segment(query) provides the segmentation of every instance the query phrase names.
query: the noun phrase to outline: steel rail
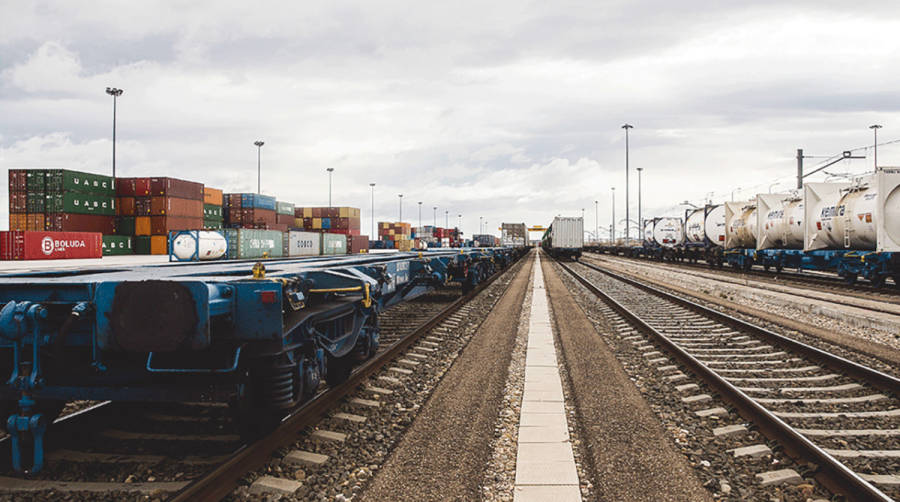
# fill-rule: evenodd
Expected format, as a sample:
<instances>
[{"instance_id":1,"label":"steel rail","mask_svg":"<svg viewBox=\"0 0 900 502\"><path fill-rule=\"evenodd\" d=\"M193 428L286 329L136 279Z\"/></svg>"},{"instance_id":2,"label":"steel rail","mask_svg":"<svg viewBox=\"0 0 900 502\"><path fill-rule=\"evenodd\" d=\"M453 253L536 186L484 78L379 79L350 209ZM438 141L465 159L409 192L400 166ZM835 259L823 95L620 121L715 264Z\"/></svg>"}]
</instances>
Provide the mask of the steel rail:
<instances>
[{"instance_id":1,"label":"steel rail","mask_svg":"<svg viewBox=\"0 0 900 502\"><path fill-rule=\"evenodd\" d=\"M379 355L363 364L351 374L347 381L318 395L289 416L273 431L265 437L240 449L230 458L206 475L195 480L171 497L170 501L177 502L217 501L228 495L237 485L237 481L248 472L255 470L263 466L277 449L294 443L299 432L305 428L314 424L339 403L341 399L350 394L370 376L380 370L417 340L436 327L444 320L496 280L505 270L500 270L471 291L456 300L404 338L394 343Z\"/></svg>"},{"instance_id":2,"label":"steel rail","mask_svg":"<svg viewBox=\"0 0 900 502\"><path fill-rule=\"evenodd\" d=\"M763 434L781 444L789 455L810 460L818 466L815 478L832 492L844 495L849 500L889 502L893 500L863 478L820 448L789 425L680 347L666 336L648 324L637 315L564 263L558 262L560 266L595 295L639 328L649 334L668 352L691 372L703 380L735 408L742 417L756 424ZM769 340L784 339L794 343L784 345L791 347L802 344L742 321L695 304L638 282L598 268L587 266L611 277L685 306L696 306L700 312L713 314L716 319L728 319L756 333L768 333L775 336ZM832 362L843 361L859 368L864 367L810 346L811 354L827 354ZM883 376L878 380L885 384L889 380L893 381L895 390L899 380L867 368L870 372Z\"/></svg>"}]
</instances>

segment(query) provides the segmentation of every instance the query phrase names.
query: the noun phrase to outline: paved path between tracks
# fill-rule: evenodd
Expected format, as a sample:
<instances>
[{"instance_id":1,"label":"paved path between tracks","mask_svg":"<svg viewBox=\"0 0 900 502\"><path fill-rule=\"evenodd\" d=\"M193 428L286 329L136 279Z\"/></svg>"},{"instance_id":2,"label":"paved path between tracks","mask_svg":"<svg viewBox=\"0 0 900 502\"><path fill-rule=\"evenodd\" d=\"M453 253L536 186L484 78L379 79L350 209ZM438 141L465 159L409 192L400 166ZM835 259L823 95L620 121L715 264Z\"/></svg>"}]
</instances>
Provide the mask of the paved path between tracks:
<instances>
[{"instance_id":1,"label":"paved path between tracks","mask_svg":"<svg viewBox=\"0 0 900 502\"><path fill-rule=\"evenodd\" d=\"M551 321L543 274L538 257L533 278L533 292L526 353L524 390L519 421L514 498L516 502L538 502L550 500L557 502L581 501L578 476L568 429L564 399L551 326Z\"/></svg>"},{"instance_id":2,"label":"paved path between tracks","mask_svg":"<svg viewBox=\"0 0 900 502\"><path fill-rule=\"evenodd\" d=\"M485 467L492 456L491 443L494 436L494 428L503 400L503 394L535 252L520 260L524 264L466 347L450 368L416 419L361 497L363 501L415 501L480 500Z\"/></svg>"}]
</instances>

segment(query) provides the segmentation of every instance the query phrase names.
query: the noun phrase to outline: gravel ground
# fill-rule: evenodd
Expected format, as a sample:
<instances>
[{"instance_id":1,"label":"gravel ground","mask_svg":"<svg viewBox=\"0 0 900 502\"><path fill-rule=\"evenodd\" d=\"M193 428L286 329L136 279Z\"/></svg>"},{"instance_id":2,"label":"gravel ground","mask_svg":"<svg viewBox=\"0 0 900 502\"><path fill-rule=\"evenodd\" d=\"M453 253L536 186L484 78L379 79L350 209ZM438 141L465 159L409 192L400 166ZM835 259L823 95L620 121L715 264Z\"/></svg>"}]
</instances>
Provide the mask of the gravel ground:
<instances>
[{"instance_id":1,"label":"gravel ground","mask_svg":"<svg viewBox=\"0 0 900 502\"><path fill-rule=\"evenodd\" d=\"M518 325L518 330L507 375L507 379L503 394L503 402L494 427L494 438L491 444L492 456L487 466L482 484L482 498L485 502L512 501L514 496L519 418L524 388L524 380L526 353L531 309L531 300L533 292L532 279L535 269L532 265L527 283L529 288L523 300L522 310Z\"/></svg>"},{"instance_id":2,"label":"gravel ground","mask_svg":"<svg viewBox=\"0 0 900 502\"><path fill-rule=\"evenodd\" d=\"M474 500L481 496L485 468L491 457L490 443L494 436L494 425L503 403L503 393L528 283L529 271L534 259L533 254L522 260L524 265L460 356L453 364L391 456L363 495L362 500L371 501L398 500Z\"/></svg>"},{"instance_id":3,"label":"gravel ground","mask_svg":"<svg viewBox=\"0 0 900 502\"><path fill-rule=\"evenodd\" d=\"M697 479L685 458L678 454L665 430L625 372L557 275L556 265L546 260L544 271L554 317L555 330L567 370L576 410L576 421L588 453L596 498L600 500L645 500L649 501L712 500Z\"/></svg>"},{"instance_id":4,"label":"gravel ground","mask_svg":"<svg viewBox=\"0 0 900 502\"><path fill-rule=\"evenodd\" d=\"M356 397L381 401L381 407L365 410L353 409L347 404L333 411L366 415L366 423L358 425L350 425L332 418L322 421L316 428L306 431L291 448L285 448L261 471L248 474L242 481L242 485L225 500L271 500L336 501L357 499L380 470L394 448L398 445L435 388L439 385L468 342L478 330L488 311L503 297L507 287L528 259L523 259L504 273L492 284L460 310L461 321L455 326L444 323L434 331L445 339L428 360L423 362L412 375L400 377L403 382L400 386L390 387L393 393L389 395L381 395L363 390L368 386L389 387L375 377L362 387ZM253 481L263 475L272 475L301 481L303 486L291 496L251 495L248 488ZM281 459L292 448L329 455L329 459L323 466L296 468L283 463ZM349 433L345 443L314 443L309 435L317 429L333 430ZM394 493L383 500L397 500ZM474 479L480 484L480 472Z\"/></svg>"},{"instance_id":5,"label":"gravel ground","mask_svg":"<svg viewBox=\"0 0 900 502\"><path fill-rule=\"evenodd\" d=\"M752 302L729 296L725 298L709 294L686 282L670 279L671 271L658 270L639 274L634 274L634 267L612 266L611 270L643 280L686 298L699 300L706 306L762 326L775 332L893 375L900 376L900 350L875 341L869 336L855 334L861 329L844 325L832 319L826 319L802 311Z\"/></svg>"},{"instance_id":6,"label":"gravel ground","mask_svg":"<svg viewBox=\"0 0 900 502\"><path fill-rule=\"evenodd\" d=\"M768 441L750 425L748 433L738 437L728 436L716 438L712 433L712 428L744 422L737 413L731 411L721 417L700 418L695 413L698 409L720 407L730 410L729 406L716 398L714 393L702 384L689 378L674 384L665 380L660 372L647 363L641 352L636 349L633 340L626 340L612 325L619 320L604 313L605 305L553 263L559 278L574 295L573 296L614 354L607 363L570 363L570 369L574 374L577 368L617 367L621 364L627 376L647 402L662 424L668 437L662 444L675 446L686 458L700 482L716 500L757 500L804 501L830 496L809 476L815 466L799 465L785 455L776 443ZM755 474L782 468L792 468L805 478L802 484L795 486L761 487L755 478ZM685 404L675 386L686 383L698 383L700 388L689 394L707 393L714 396L712 400L699 404ZM773 453L757 458L736 458L727 450L755 444L766 444ZM566 356L591 353L585 349L567 350ZM609 408L617 408L617 398L603 402ZM655 451L651 442L643 452ZM582 408L591 410L603 407L598 405ZM570 318L575 316L558 316L556 320ZM648 493L648 500L659 500ZM690 495L677 500L693 499ZM668 492L663 487L657 494ZM594 382L604 381L595 377Z\"/></svg>"}]
</instances>

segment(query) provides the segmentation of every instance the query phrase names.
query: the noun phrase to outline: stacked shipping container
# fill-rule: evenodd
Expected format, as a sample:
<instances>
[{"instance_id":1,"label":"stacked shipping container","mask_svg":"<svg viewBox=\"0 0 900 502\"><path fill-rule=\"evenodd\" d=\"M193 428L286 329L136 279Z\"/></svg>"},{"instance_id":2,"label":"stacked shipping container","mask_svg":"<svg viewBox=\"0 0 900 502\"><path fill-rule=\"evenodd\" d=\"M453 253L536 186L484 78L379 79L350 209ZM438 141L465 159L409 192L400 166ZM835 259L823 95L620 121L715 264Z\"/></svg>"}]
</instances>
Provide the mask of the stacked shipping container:
<instances>
[{"instance_id":1,"label":"stacked shipping container","mask_svg":"<svg viewBox=\"0 0 900 502\"><path fill-rule=\"evenodd\" d=\"M203 210L203 228L209 230L219 230L224 228L223 196L223 191L221 190L209 187L204 187Z\"/></svg>"},{"instance_id":2,"label":"stacked shipping container","mask_svg":"<svg viewBox=\"0 0 900 502\"><path fill-rule=\"evenodd\" d=\"M408 251L412 249L413 242L411 238L411 227L410 223L400 222L395 223L391 222L378 222L379 240L384 248L393 249L397 249L401 251Z\"/></svg>"},{"instance_id":3,"label":"stacked shipping container","mask_svg":"<svg viewBox=\"0 0 900 502\"><path fill-rule=\"evenodd\" d=\"M117 235L134 237L134 250L139 254L168 254L168 235L170 231L202 229L204 221L204 187L202 183L166 177L157 178L117 178L116 183L116 192L119 204L117 227Z\"/></svg>"}]
</instances>

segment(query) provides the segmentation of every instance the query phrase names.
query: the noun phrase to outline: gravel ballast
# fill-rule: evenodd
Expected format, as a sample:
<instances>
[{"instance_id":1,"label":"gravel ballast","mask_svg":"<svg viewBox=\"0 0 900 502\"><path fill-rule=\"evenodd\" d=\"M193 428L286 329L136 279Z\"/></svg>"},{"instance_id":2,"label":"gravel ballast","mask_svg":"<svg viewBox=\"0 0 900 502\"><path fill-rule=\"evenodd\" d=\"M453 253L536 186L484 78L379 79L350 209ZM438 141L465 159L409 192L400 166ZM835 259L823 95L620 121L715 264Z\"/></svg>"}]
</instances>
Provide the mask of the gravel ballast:
<instances>
[{"instance_id":1,"label":"gravel ballast","mask_svg":"<svg viewBox=\"0 0 900 502\"><path fill-rule=\"evenodd\" d=\"M529 272L534 258L533 254L523 259L525 263L495 306L423 407L414 422L362 496L361 500L370 501L399 500L477 500L480 496L484 470L492 455L491 446L496 418L503 403L503 393L528 284Z\"/></svg>"},{"instance_id":2,"label":"gravel ballast","mask_svg":"<svg viewBox=\"0 0 900 502\"><path fill-rule=\"evenodd\" d=\"M555 267L548 260L543 266L557 333L567 369L576 409L576 419L582 440L586 444L593 472L595 494L599 500L712 500L697 478L685 458L676 451L668 434L613 354L557 275Z\"/></svg>"}]
</instances>

